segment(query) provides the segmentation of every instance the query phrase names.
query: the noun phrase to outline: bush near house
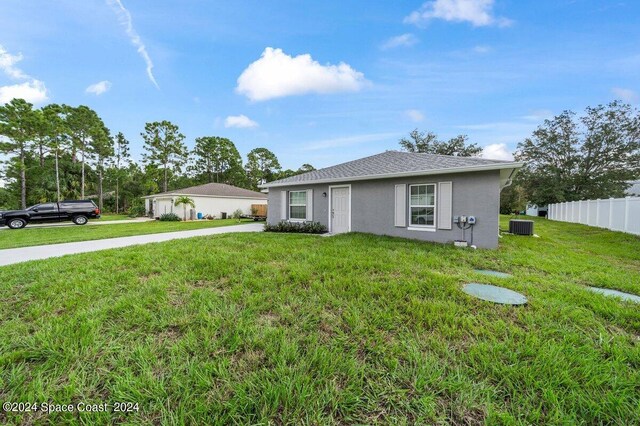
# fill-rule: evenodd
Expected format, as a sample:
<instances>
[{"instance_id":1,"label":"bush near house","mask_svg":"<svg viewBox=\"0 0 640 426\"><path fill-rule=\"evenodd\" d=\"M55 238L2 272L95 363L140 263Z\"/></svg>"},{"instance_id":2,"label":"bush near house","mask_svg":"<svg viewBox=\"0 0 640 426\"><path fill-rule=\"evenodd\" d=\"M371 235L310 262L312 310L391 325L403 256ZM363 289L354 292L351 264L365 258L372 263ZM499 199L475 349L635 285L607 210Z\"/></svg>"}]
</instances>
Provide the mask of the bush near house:
<instances>
[{"instance_id":1,"label":"bush near house","mask_svg":"<svg viewBox=\"0 0 640 426\"><path fill-rule=\"evenodd\" d=\"M162 214L159 219L161 221L181 221L180 217L174 213L164 213L166 214Z\"/></svg>"},{"instance_id":2,"label":"bush near house","mask_svg":"<svg viewBox=\"0 0 640 426\"><path fill-rule=\"evenodd\" d=\"M318 222L295 222L281 221L275 224L270 224L266 223L264 228L265 232L299 233L320 234L328 232L327 227Z\"/></svg>"}]
</instances>

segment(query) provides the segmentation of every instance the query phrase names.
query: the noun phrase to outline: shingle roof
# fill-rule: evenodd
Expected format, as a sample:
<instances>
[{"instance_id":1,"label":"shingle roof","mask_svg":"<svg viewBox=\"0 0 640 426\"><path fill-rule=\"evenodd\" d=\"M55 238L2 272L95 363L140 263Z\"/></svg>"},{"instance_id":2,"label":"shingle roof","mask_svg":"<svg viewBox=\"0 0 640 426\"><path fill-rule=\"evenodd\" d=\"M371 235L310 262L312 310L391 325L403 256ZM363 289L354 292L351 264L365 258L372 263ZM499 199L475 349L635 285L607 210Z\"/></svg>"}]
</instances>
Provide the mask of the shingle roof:
<instances>
[{"instance_id":1,"label":"shingle roof","mask_svg":"<svg viewBox=\"0 0 640 426\"><path fill-rule=\"evenodd\" d=\"M463 157L394 151L387 151L382 153L356 160L267 183L263 187L294 185L299 183L330 182L344 180L355 180L374 179L402 175L432 174L440 171L444 173L455 171L455 169L473 169L486 170L521 167L521 163L472 157Z\"/></svg>"},{"instance_id":2,"label":"shingle roof","mask_svg":"<svg viewBox=\"0 0 640 426\"><path fill-rule=\"evenodd\" d=\"M263 193L254 191L225 184L217 183L209 183L201 185L185 188L152 195L144 198L168 195L219 196L226 197L236 197L262 199L266 199L267 195Z\"/></svg>"}]
</instances>

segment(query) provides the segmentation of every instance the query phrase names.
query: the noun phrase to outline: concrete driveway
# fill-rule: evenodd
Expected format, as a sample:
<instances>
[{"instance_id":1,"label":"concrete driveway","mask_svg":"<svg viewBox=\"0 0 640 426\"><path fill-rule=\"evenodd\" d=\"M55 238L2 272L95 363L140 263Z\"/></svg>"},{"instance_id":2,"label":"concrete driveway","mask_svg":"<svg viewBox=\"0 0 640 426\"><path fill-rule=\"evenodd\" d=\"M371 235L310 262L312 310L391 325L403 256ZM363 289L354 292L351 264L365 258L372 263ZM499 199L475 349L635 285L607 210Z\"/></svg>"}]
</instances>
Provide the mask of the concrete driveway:
<instances>
[{"instance_id":1,"label":"concrete driveway","mask_svg":"<svg viewBox=\"0 0 640 426\"><path fill-rule=\"evenodd\" d=\"M264 228L262 223L247 223L249 224L236 225L186 231L164 233L96 240L19 248L0 250L0 266L9 265L34 260L65 256L65 255L83 253L123 247L195 237L240 232L262 232Z\"/></svg>"}]
</instances>

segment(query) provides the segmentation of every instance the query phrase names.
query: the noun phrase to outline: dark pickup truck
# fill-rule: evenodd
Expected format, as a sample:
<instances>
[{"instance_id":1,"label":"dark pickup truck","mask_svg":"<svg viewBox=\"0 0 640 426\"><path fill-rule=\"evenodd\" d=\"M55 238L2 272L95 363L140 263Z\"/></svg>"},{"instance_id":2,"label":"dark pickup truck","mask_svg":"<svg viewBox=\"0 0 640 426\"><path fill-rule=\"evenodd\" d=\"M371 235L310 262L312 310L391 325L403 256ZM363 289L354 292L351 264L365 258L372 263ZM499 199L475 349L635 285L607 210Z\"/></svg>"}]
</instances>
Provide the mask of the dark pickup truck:
<instances>
[{"instance_id":1,"label":"dark pickup truck","mask_svg":"<svg viewBox=\"0 0 640 426\"><path fill-rule=\"evenodd\" d=\"M89 219L96 219L100 218L100 211L94 202L90 200L69 200L56 203L44 203L35 205L25 210L0 211L0 226L7 226L11 229L19 229L23 228L29 223L41 223L71 221L77 225L83 225L87 223Z\"/></svg>"}]
</instances>

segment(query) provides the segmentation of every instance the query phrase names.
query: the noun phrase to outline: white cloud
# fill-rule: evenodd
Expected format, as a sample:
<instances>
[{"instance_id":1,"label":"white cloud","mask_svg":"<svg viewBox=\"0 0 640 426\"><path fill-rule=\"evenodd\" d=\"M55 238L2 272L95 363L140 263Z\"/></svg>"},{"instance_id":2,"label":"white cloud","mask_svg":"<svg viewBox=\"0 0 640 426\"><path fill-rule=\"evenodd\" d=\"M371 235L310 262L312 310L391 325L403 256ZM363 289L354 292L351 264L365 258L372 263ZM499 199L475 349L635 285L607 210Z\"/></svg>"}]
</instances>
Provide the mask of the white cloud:
<instances>
[{"instance_id":1,"label":"white cloud","mask_svg":"<svg viewBox=\"0 0 640 426\"><path fill-rule=\"evenodd\" d=\"M382 50L386 50L395 48L400 47L409 47L416 44L419 40L416 36L410 33L407 33L393 37L392 37L385 41L380 47Z\"/></svg>"},{"instance_id":2,"label":"white cloud","mask_svg":"<svg viewBox=\"0 0 640 426\"><path fill-rule=\"evenodd\" d=\"M48 99L47 90L43 81L32 78L15 65L23 59L22 54L13 55L6 50L1 44L0 46L0 70L10 78L16 80L29 80L24 82L11 85L0 86L0 104L4 104L9 102L15 98L21 98L28 102L36 104L44 102Z\"/></svg>"},{"instance_id":3,"label":"white cloud","mask_svg":"<svg viewBox=\"0 0 640 426\"><path fill-rule=\"evenodd\" d=\"M491 52L492 48L490 46L482 45L478 45L473 48L473 50L474 52L480 54L485 54Z\"/></svg>"},{"instance_id":4,"label":"white cloud","mask_svg":"<svg viewBox=\"0 0 640 426\"><path fill-rule=\"evenodd\" d=\"M225 118L224 125L225 128L251 128L258 127L258 123L252 120L244 115L240 115L236 116L229 116Z\"/></svg>"},{"instance_id":5,"label":"white cloud","mask_svg":"<svg viewBox=\"0 0 640 426\"><path fill-rule=\"evenodd\" d=\"M20 69L14 66L16 64L21 61L23 57L21 53L14 55L10 54L1 44L0 46L0 69L8 76L13 79L27 79L31 78L27 75Z\"/></svg>"},{"instance_id":6,"label":"white cloud","mask_svg":"<svg viewBox=\"0 0 640 426\"><path fill-rule=\"evenodd\" d=\"M45 85L42 81L33 79L23 83L5 86L0 86L0 104L5 104L16 98L21 98L30 103L37 104L44 102L48 99L47 92Z\"/></svg>"},{"instance_id":7,"label":"white cloud","mask_svg":"<svg viewBox=\"0 0 640 426\"><path fill-rule=\"evenodd\" d=\"M502 160L512 161L514 159L512 154L504 143L498 143L496 144L491 144L484 147L482 152L481 157L489 159Z\"/></svg>"},{"instance_id":8,"label":"white cloud","mask_svg":"<svg viewBox=\"0 0 640 426\"><path fill-rule=\"evenodd\" d=\"M86 88L85 92L94 94L98 96L106 92L111 88L112 84L110 81L105 80L91 85Z\"/></svg>"},{"instance_id":9,"label":"white cloud","mask_svg":"<svg viewBox=\"0 0 640 426\"><path fill-rule=\"evenodd\" d=\"M551 110L545 109L540 109L538 110L534 110L530 112L530 113L526 115L521 117L522 118L529 121L542 121L547 119L551 119L553 117L553 113Z\"/></svg>"},{"instance_id":10,"label":"white cloud","mask_svg":"<svg viewBox=\"0 0 640 426\"><path fill-rule=\"evenodd\" d=\"M415 109L412 109L405 111L405 114L411 121L416 122L422 122L424 119L424 114L420 111Z\"/></svg>"},{"instance_id":11,"label":"white cloud","mask_svg":"<svg viewBox=\"0 0 640 426\"><path fill-rule=\"evenodd\" d=\"M132 18L130 13L124 6L120 0L106 0L108 5L114 10L121 24L125 27L125 31L131 42L137 49L138 52L145 62L146 66L146 70L149 80L153 83L156 88L159 88L152 71L154 66L145 46L140 37L133 27Z\"/></svg>"},{"instance_id":12,"label":"white cloud","mask_svg":"<svg viewBox=\"0 0 640 426\"><path fill-rule=\"evenodd\" d=\"M262 101L274 98L312 93L331 93L360 90L367 82L362 73L355 70L345 63L337 65L323 65L313 60L310 54L305 54L294 57L287 55L280 49L266 47L260 58L247 67L238 78L236 91L254 101Z\"/></svg>"},{"instance_id":13,"label":"white cloud","mask_svg":"<svg viewBox=\"0 0 640 426\"><path fill-rule=\"evenodd\" d=\"M373 142L391 139L399 137L397 133L377 133L373 134L367 134L352 136L328 139L312 142L305 146L303 150L308 150L312 151L333 148L350 146L368 142Z\"/></svg>"},{"instance_id":14,"label":"white cloud","mask_svg":"<svg viewBox=\"0 0 640 426\"><path fill-rule=\"evenodd\" d=\"M482 26L508 26L512 24L511 20L493 15L494 0L436 0L426 2L418 10L413 12L403 20L405 23L409 23L421 26L434 19L441 19L452 22L468 22L477 27Z\"/></svg>"},{"instance_id":15,"label":"white cloud","mask_svg":"<svg viewBox=\"0 0 640 426\"><path fill-rule=\"evenodd\" d=\"M611 91L615 97L625 102L629 103L633 103L637 102L639 98L638 93L633 90L629 89L615 87L611 89Z\"/></svg>"}]
</instances>

